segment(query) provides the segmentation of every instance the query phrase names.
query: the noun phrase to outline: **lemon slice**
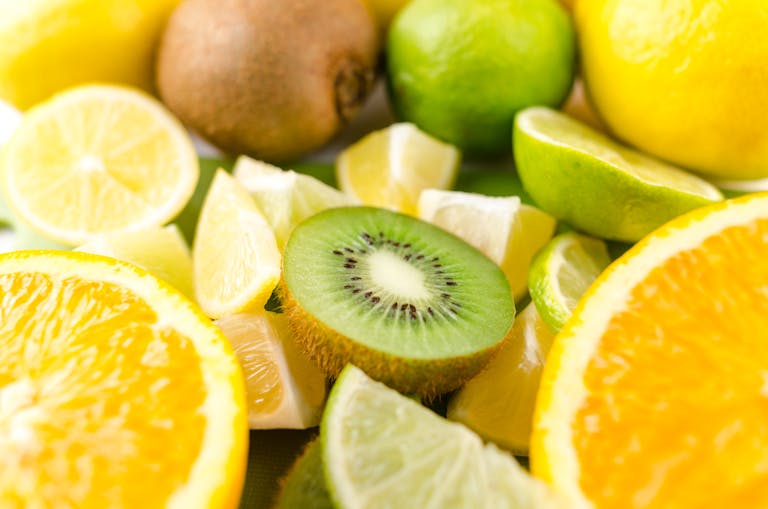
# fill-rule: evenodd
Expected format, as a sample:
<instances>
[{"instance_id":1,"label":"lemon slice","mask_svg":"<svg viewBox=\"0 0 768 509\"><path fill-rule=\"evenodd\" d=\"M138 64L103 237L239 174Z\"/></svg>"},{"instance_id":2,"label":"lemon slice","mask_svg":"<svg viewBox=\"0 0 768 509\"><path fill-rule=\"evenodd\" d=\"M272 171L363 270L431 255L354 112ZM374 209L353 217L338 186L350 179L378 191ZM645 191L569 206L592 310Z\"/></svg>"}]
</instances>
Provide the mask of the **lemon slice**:
<instances>
[{"instance_id":1,"label":"lemon slice","mask_svg":"<svg viewBox=\"0 0 768 509\"><path fill-rule=\"evenodd\" d=\"M517 301L527 293L529 266L534 255L553 235L557 221L551 216L532 206L522 204L519 197L491 197L472 193L428 189L421 193L418 204L418 214L420 218L433 223L460 237L480 250L500 266L507 277Z\"/></svg>"},{"instance_id":2,"label":"lemon slice","mask_svg":"<svg viewBox=\"0 0 768 509\"><path fill-rule=\"evenodd\" d=\"M335 507L345 509L375 507L380 509L409 507L454 509L469 508L562 508L546 486L523 470L512 456L483 441L464 426L444 419L418 403L371 379L361 370L349 364L342 372L331 392L321 426L321 444L326 481Z\"/></svg>"},{"instance_id":3,"label":"lemon slice","mask_svg":"<svg viewBox=\"0 0 768 509\"><path fill-rule=\"evenodd\" d=\"M326 380L322 372L301 353L288 329L286 318L281 314L261 310L260 312L236 314L223 317L216 322L232 345L245 374L249 425L253 429L271 429L278 428L303 429L318 425L326 393Z\"/></svg>"},{"instance_id":4,"label":"lemon slice","mask_svg":"<svg viewBox=\"0 0 768 509\"><path fill-rule=\"evenodd\" d=\"M363 204L387 208L416 215L419 194L426 188L448 189L452 186L457 174L460 157L459 150L426 134L410 123L398 123L368 135L342 152L336 162L337 178L341 189L355 197Z\"/></svg>"},{"instance_id":5,"label":"lemon slice","mask_svg":"<svg viewBox=\"0 0 768 509\"><path fill-rule=\"evenodd\" d=\"M514 155L518 173L526 190L541 208L585 233L606 239L635 242L662 224L688 211L723 199L721 192L711 184L692 174L619 144L597 131L557 111L543 107L530 107L517 114L514 125Z\"/></svg>"},{"instance_id":6,"label":"lemon slice","mask_svg":"<svg viewBox=\"0 0 768 509\"><path fill-rule=\"evenodd\" d=\"M16 252L0 256L0 316L13 318L0 320L0 458L0 507L148 508L146 509L237 507L245 472L248 444L243 376L230 346L218 328L178 291L135 265L92 254L57 251Z\"/></svg>"},{"instance_id":7,"label":"lemon slice","mask_svg":"<svg viewBox=\"0 0 768 509\"><path fill-rule=\"evenodd\" d=\"M243 156L238 159L232 174L250 193L274 230L276 239L280 248L284 246L290 232L299 222L320 211L329 208L356 204L354 198L312 177L289 170L285 171L272 165Z\"/></svg>"},{"instance_id":8,"label":"lemon slice","mask_svg":"<svg viewBox=\"0 0 768 509\"><path fill-rule=\"evenodd\" d=\"M118 231L132 231L165 224L180 211L193 193L199 172L196 154L186 131L157 101L145 94L128 88L94 85L71 89L34 108L27 113L3 150L2 188L6 201L16 218L47 238L73 246L83 244L100 234Z\"/></svg>"},{"instance_id":9,"label":"lemon slice","mask_svg":"<svg viewBox=\"0 0 768 509\"><path fill-rule=\"evenodd\" d=\"M529 285L531 297L543 319L556 334L570 317L579 300L591 284L611 262L605 242L599 239L572 232L566 232L552 239L534 258L529 273Z\"/></svg>"},{"instance_id":10,"label":"lemon slice","mask_svg":"<svg viewBox=\"0 0 768 509\"><path fill-rule=\"evenodd\" d=\"M552 334L537 312L535 305L529 304L517 317L503 346L480 373L471 379L452 396L448 404L447 417L464 424L484 438L510 450L516 454L527 455L532 427L532 418L543 365L554 338Z\"/></svg>"},{"instance_id":11,"label":"lemon slice","mask_svg":"<svg viewBox=\"0 0 768 509\"><path fill-rule=\"evenodd\" d=\"M201 211L192 251L195 294L198 302L208 315L215 318L230 314L263 308L280 277L281 256L271 227L245 188L224 170L218 170L204 201Z\"/></svg>"},{"instance_id":12,"label":"lemon slice","mask_svg":"<svg viewBox=\"0 0 768 509\"><path fill-rule=\"evenodd\" d=\"M174 224L166 227L154 227L139 231L107 234L95 238L89 242L75 249L77 251L103 255L133 263L170 283L188 297L194 300L194 293L192 281L192 262L190 252L178 228Z\"/></svg>"}]
</instances>

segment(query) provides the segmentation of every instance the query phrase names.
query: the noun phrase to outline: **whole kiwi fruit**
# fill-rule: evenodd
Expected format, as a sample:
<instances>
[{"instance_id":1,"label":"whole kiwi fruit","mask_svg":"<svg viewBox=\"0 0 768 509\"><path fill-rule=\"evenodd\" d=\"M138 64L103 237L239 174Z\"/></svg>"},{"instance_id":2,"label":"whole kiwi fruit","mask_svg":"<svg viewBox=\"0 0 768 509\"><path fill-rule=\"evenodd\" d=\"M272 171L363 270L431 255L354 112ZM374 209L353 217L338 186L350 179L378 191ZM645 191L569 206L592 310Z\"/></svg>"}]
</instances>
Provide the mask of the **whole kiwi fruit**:
<instances>
[{"instance_id":1,"label":"whole kiwi fruit","mask_svg":"<svg viewBox=\"0 0 768 509\"><path fill-rule=\"evenodd\" d=\"M186 125L222 150L234 154L246 154L275 163L294 160L326 143L342 126L357 114L373 86L378 52L378 33L374 19L362 0L185 0L171 15L160 44L157 59L157 86L162 100Z\"/></svg>"}]
</instances>

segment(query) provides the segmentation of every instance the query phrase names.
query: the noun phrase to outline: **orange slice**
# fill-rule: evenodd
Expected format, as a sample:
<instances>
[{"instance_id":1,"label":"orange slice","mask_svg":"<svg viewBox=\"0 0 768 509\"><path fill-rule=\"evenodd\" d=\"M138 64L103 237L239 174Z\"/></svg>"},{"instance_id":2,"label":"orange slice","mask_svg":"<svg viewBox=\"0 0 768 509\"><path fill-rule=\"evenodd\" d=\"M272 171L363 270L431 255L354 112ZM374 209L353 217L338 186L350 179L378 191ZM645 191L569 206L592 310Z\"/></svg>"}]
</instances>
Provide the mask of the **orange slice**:
<instances>
[{"instance_id":1,"label":"orange slice","mask_svg":"<svg viewBox=\"0 0 768 509\"><path fill-rule=\"evenodd\" d=\"M134 265L87 253L52 251L28 251L0 255L0 459L0 507L155 508L237 507L244 474L247 449L247 429L243 378L234 355L222 333L193 304L172 287Z\"/></svg>"},{"instance_id":2,"label":"orange slice","mask_svg":"<svg viewBox=\"0 0 768 509\"><path fill-rule=\"evenodd\" d=\"M556 339L544 369L536 410L531 455L533 472L551 483L577 507L612 508L683 508L768 507L768 320L768 257L768 194L756 194L700 209L670 222L640 242L606 270L589 289Z\"/></svg>"}]
</instances>

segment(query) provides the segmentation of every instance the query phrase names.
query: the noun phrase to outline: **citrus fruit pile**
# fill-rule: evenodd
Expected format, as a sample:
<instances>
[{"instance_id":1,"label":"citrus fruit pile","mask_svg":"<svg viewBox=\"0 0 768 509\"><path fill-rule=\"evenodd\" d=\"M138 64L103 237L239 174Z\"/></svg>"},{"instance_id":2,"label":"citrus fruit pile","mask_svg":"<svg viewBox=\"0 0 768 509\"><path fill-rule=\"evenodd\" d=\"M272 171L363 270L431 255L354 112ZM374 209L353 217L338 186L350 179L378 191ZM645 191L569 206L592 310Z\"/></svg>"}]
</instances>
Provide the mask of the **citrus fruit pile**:
<instances>
[{"instance_id":1,"label":"citrus fruit pile","mask_svg":"<svg viewBox=\"0 0 768 509\"><path fill-rule=\"evenodd\" d=\"M768 11L759 0L328 0L324 2L252 0L34 0L0 3L0 453L0 507L369 508L768 508L768 293L768 192L768 155L766 73Z\"/></svg>"}]
</instances>

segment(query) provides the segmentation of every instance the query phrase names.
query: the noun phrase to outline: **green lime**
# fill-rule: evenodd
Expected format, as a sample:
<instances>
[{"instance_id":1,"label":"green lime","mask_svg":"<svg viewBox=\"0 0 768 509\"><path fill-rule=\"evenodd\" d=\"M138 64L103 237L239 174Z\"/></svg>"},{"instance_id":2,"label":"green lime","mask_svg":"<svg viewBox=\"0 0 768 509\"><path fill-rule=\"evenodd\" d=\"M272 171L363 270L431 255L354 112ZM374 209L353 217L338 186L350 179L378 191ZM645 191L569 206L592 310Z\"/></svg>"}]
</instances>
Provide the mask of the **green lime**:
<instances>
[{"instance_id":1,"label":"green lime","mask_svg":"<svg viewBox=\"0 0 768 509\"><path fill-rule=\"evenodd\" d=\"M575 65L575 37L569 16L556 0L413 0L400 11L390 27L387 47L389 91L397 114L403 119L414 123L427 133L457 146L468 154L492 155L509 152L513 118L517 111L535 104L558 106L566 99L573 81Z\"/></svg>"},{"instance_id":2,"label":"green lime","mask_svg":"<svg viewBox=\"0 0 768 509\"><path fill-rule=\"evenodd\" d=\"M569 318L578 301L593 281L611 262L606 245L602 240L572 232L567 232L554 237L534 258L529 273L529 291L537 310L544 321L553 332L558 332Z\"/></svg>"},{"instance_id":3,"label":"green lime","mask_svg":"<svg viewBox=\"0 0 768 509\"><path fill-rule=\"evenodd\" d=\"M699 177L623 146L600 133L560 112L544 107L533 107L520 112L516 117L514 131L514 151L517 170L526 190L541 208L585 233L608 239L635 242L662 224L685 212L724 199L719 190Z\"/></svg>"},{"instance_id":4,"label":"green lime","mask_svg":"<svg viewBox=\"0 0 768 509\"><path fill-rule=\"evenodd\" d=\"M282 480L280 492L276 509L297 509L301 508L322 509L334 509L324 479L322 460L322 452L319 439L315 439L307 445L303 453L294 463L286 477Z\"/></svg>"},{"instance_id":5,"label":"green lime","mask_svg":"<svg viewBox=\"0 0 768 509\"><path fill-rule=\"evenodd\" d=\"M342 509L368 507L401 509L407 507L439 507L443 509L474 507L539 508L560 507L546 486L523 470L512 456L490 444L486 445L478 436L462 425L448 421L418 403L371 379L355 366L348 365L342 372L330 395L321 426L321 440L326 481L335 506Z\"/></svg>"}]
</instances>

